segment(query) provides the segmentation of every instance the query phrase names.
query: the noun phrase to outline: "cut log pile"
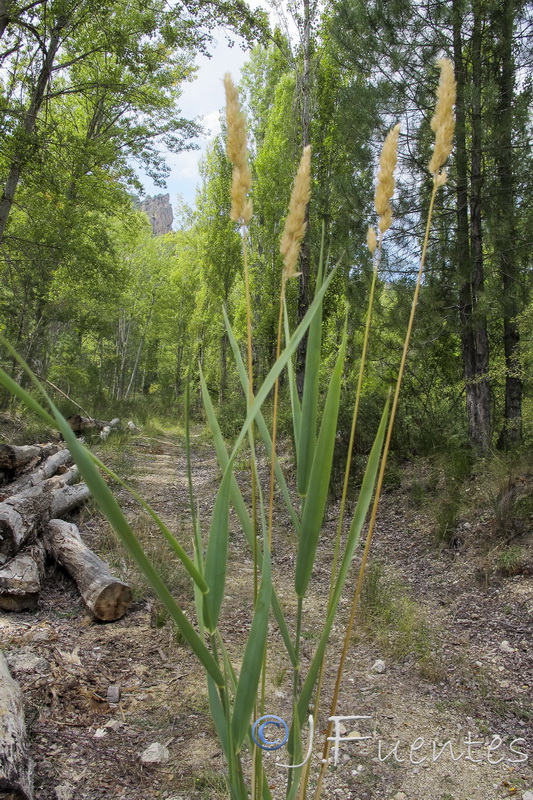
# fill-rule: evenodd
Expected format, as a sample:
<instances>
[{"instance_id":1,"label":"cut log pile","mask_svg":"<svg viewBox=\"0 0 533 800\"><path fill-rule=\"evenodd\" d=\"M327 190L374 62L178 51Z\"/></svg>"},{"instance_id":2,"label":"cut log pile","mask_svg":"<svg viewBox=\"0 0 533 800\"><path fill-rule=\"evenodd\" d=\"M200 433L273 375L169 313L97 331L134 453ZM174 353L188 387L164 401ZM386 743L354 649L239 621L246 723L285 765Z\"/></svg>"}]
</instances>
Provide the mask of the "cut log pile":
<instances>
[{"instance_id":1,"label":"cut log pile","mask_svg":"<svg viewBox=\"0 0 533 800\"><path fill-rule=\"evenodd\" d=\"M119 426L120 421L117 417L110 421L100 420L75 414L68 418L68 422L73 431L78 435L99 431L102 439L106 439L110 432Z\"/></svg>"},{"instance_id":2,"label":"cut log pile","mask_svg":"<svg viewBox=\"0 0 533 800\"><path fill-rule=\"evenodd\" d=\"M33 610L37 607L45 570L46 557L51 557L68 571L75 582L89 612L95 620L112 621L122 617L132 601L132 594L129 586L113 576L107 564L84 544L76 525L61 518L86 502L90 495L87 485L78 481L79 474L68 449L58 444L19 446L0 444L0 609L7 611ZM33 765L25 727L22 694L19 686L10 675L5 658L0 650L0 798L7 800L34 800L33 785ZM81 417L70 424L77 434L95 427L104 440L118 422L105 423Z\"/></svg>"},{"instance_id":3,"label":"cut log pile","mask_svg":"<svg viewBox=\"0 0 533 800\"><path fill-rule=\"evenodd\" d=\"M84 544L76 526L61 519L88 500L90 493L85 483L78 482L79 474L68 449L56 444L17 446L2 444L0 448L0 468L10 480L0 487L0 609L11 611L34 610L37 606L43 578L46 555L54 559L66 569L74 580L89 612L96 620L111 621L121 618L131 603L131 590L126 584L114 578L106 564Z\"/></svg>"}]
</instances>

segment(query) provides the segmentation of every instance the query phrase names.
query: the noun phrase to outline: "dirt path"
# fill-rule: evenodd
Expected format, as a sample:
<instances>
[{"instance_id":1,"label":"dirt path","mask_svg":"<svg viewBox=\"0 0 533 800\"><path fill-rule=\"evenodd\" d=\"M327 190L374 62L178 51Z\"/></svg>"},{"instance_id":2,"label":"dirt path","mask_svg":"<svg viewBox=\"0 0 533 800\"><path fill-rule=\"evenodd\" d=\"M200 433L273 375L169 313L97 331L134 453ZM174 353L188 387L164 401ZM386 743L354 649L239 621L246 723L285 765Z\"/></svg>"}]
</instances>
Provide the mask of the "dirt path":
<instances>
[{"instance_id":1,"label":"dirt path","mask_svg":"<svg viewBox=\"0 0 533 800\"><path fill-rule=\"evenodd\" d=\"M489 586L480 585L469 560L450 551L437 552L428 535L426 519L412 512L400 491L385 496L375 537L374 559L383 565L379 586L392 591L392 601L406 610L388 630L372 625L358 631L348 660L337 714L369 716L361 721L344 720L345 732L357 731L370 739L340 743L338 766L330 768L323 797L344 800L503 800L533 792L532 652L533 578L521 575ZM36 800L178 800L224 797L224 762L210 720L202 673L156 603L147 598L145 586L103 522L85 514L80 524L83 537L134 585L136 600L123 621L100 626L90 622L69 579L55 567L50 567L39 613L0 616L0 638L13 672L23 687L36 767ZM190 539L183 444L179 441L140 439L123 454L124 463L147 499L187 545ZM237 661L250 627L252 559L232 519L230 570L221 625ZM303 630L304 670L316 642L316 622L325 603L335 524L335 508L331 508L321 545ZM186 610L192 608L185 579L128 497L119 493L129 517ZM202 519L209 520L219 471L210 444L198 436L194 443L194 481ZM290 598L295 549L281 512L276 519L273 569L280 596ZM291 675L277 645L272 648L267 711L289 718ZM325 725L348 598L343 602L326 663L326 684L319 730ZM140 754L155 741L169 748L169 760L152 768L141 764ZM276 766L279 754L267 756L274 794L281 797L286 771ZM110 684L121 685L121 703L109 706L106 693ZM323 737L317 736L313 758L316 769ZM373 669L378 658L385 663Z\"/></svg>"}]
</instances>

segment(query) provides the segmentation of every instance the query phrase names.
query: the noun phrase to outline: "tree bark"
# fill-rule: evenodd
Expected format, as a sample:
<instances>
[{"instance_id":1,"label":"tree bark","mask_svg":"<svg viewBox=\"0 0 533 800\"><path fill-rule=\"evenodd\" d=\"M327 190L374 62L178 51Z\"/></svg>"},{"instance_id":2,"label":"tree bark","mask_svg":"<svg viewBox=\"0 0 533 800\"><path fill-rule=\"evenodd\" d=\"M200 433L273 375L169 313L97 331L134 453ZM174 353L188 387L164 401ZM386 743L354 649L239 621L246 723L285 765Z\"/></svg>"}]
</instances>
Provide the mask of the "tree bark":
<instances>
[{"instance_id":1,"label":"tree bark","mask_svg":"<svg viewBox=\"0 0 533 800\"><path fill-rule=\"evenodd\" d=\"M53 519L48 523L43 534L46 549L56 561L66 568L74 580L86 605L93 617L102 621L113 621L122 617L131 603L132 595L130 587L112 575L107 564L103 561L84 544L75 525L61 520Z\"/></svg>"},{"instance_id":2,"label":"tree bark","mask_svg":"<svg viewBox=\"0 0 533 800\"><path fill-rule=\"evenodd\" d=\"M472 66L473 78L470 203L468 193L468 162L466 138L466 105L465 96L466 76L462 37L463 11L460 0L452 1L454 63L457 85L456 108L456 162L457 172L456 205L457 232L455 257L459 283L459 318L469 440L474 447L484 452L490 445L490 399L488 379L488 343L485 314L480 305L484 282L483 267L483 249L481 214L481 189L482 185L481 158L482 152L481 129L481 23L478 5L475 9L472 42Z\"/></svg>"},{"instance_id":3,"label":"tree bark","mask_svg":"<svg viewBox=\"0 0 533 800\"><path fill-rule=\"evenodd\" d=\"M0 708L2 712L0 716L0 794L12 800L33 800L33 763L30 757L25 725L22 695L19 685L11 677L4 655L0 651Z\"/></svg>"},{"instance_id":4,"label":"tree bark","mask_svg":"<svg viewBox=\"0 0 533 800\"><path fill-rule=\"evenodd\" d=\"M515 68L513 56L513 43L515 8L515 0L508 0L495 10L496 50L496 81L499 96L496 117L494 121L494 135L497 187L496 193L498 222L496 229L495 243L498 255L502 293L501 300L503 324L503 340L506 366L504 420L498 443L503 448L520 442L522 437L522 399L523 387L521 377L520 348L520 334L516 318L519 312L518 296L519 272L515 254L516 231L515 226L515 182L513 154L513 103L515 80Z\"/></svg>"},{"instance_id":5,"label":"tree bark","mask_svg":"<svg viewBox=\"0 0 533 800\"><path fill-rule=\"evenodd\" d=\"M9 469L19 469L28 464L34 459L39 460L53 455L58 452L59 446L54 444L40 445L17 446L4 444L0 444L0 468Z\"/></svg>"},{"instance_id":6,"label":"tree bark","mask_svg":"<svg viewBox=\"0 0 533 800\"><path fill-rule=\"evenodd\" d=\"M1 39L10 21L10 13L12 2L12 0L0 0L0 39Z\"/></svg>"},{"instance_id":7,"label":"tree bark","mask_svg":"<svg viewBox=\"0 0 533 800\"><path fill-rule=\"evenodd\" d=\"M471 326L471 338L474 373L470 375L466 386L470 436L473 443L480 451L487 451L491 443L490 390L488 375L489 365L489 347L487 331L486 313L483 307L484 279L483 235L482 224L482 189L483 183L482 160L482 116L481 111L482 65L481 50L483 33L482 28L482 0L475 0L473 4L472 65L471 187L470 210L471 250L471 292L472 312L469 322Z\"/></svg>"},{"instance_id":8,"label":"tree bark","mask_svg":"<svg viewBox=\"0 0 533 800\"><path fill-rule=\"evenodd\" d=\"M90 491L85 483L79 483L75 485L64 485L52 494L51 511L49 518L62 517L87 502L90 497Z\"/></svg>"}]
</instances>

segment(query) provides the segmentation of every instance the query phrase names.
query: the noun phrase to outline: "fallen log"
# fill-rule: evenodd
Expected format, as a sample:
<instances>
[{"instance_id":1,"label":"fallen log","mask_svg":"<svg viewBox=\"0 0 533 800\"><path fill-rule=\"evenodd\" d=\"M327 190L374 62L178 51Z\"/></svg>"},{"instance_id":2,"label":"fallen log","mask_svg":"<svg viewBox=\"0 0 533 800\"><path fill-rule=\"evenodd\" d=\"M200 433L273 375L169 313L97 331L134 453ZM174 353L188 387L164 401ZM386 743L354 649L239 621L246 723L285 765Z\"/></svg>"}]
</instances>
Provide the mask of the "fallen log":
<instances>
[{"instance_id":1,"label":"fallen log","mask_svg":"<svg viewBox=\"0 0 533 800\"><path fill-rule=\"evenodd\" d=\"M40 448L36 445L17 446L5 444L0 444L0 467L7 469L17 469L27 463L40 454Z\"/></svg>"},{"instance_id":2,"label":"fallen log","mask_svg":"<svg viewBox=\"0 0 533 800\"><path fill-rule=\"evenodd\" d=\"M18 470L33 461L36 463L52 455L60 449L58 445L53 443L47 443L43 445L39 444L19 446L6 444L0 444L0 468L7 470Z\"/></svg>"},{"instance_id":3,"label":"fallen log","mask_svg":"<svg viewBox=\"0 0 533 800\"><path fill-rule=\"evenodd\" d=\"M24 492L27 489L38 484L60 472L65 467L72 462L72 457L68 449L63 448L58 451L44 460L38 468L28 473L23 475L19 478L0 490L0 501L10 496Z\"/></svg>"},{"instance_id":4,"label":"fallen log","mask_svg":"<svg viewBox=\"0 0 533 800\"><path fill-rule=\"evenodd\" d=\"M0 650L0 796L10 800L33 800L33 762L30 757L25 725L22 696L19 685L11 676L3 654Z\"/></svg>"},{"instance_id":5,"label":"fallen log","mask_svg":"<svg viewBox=\"0 0 533 800\"><path fill-rule=\"evenodd\" d=\"M86 433L92 430L101 431L105 428L116 429L120 422L119 418L115 418L111 421L107 421L79 415L78 413L69 417L67 421L73 431L77 434L81 434Z\"/></svg>"},{"instance_id":6,"label":"fallen log","mask_svg":"<svg viewBox=\"0 0 533 800\"><path fill-rule=\"evenodd\" d=\"M90 494L85 484L73 486L67 485L77 478L77 467L72 467L65 475L52 477L21 493L9 497L0 504L0 553L9 557L15 555L30 538L35 531L52 517L61 517L87 500Z\"/></svg>"},{"instance_id":7,"label":"fallen log","mask_svg":"<svg viewBox=\"0 0 533 800\"><path fill-rule=\"evenodd\" d=\"M73 510L84 504L90 497L90 491L85 483L79 483L73 486L69 485L64 485L52 494L51 511L50 518L59 518L69 513Z\"/></svg>"},{"instance_id":8,"label":"fallen log","mask_svg":"<svg viewBox=\"0 0 533 800\"><path fill-rule=\"evenodd\" d=\"M103 621L113 621L122 617L131 603L132 595L130 587L113 576L107 564L103 561L84 544L76 525L57 519L52 519L43 531L43 540L47 551L58 563L65 567L74 580L87 607L94 618Z\"/></svg>"},{"instance_id":9,"label":"fallen log","mask_svg":"<svg viewBox=\"0 0 533 800\"><path fill-rule=\"evenodd\" d=\"M97 427L95 420L89 417L84 417L78 414L74 414L69 417L67 421L74 433L80 434Z\"/></svg>"},{"instance_id":10,"label":"fallen log","mask_svg":"<svg viewBox=\"0 0 533 800\"><path fill-rule=\"evenodd\" d=\"M34 544L16 555L6 564L0 568L0 608L9 611L35 610L37 607L42 578L44 577L45 553L44 547L40 541Z\"/></svg>"}]
</instances>

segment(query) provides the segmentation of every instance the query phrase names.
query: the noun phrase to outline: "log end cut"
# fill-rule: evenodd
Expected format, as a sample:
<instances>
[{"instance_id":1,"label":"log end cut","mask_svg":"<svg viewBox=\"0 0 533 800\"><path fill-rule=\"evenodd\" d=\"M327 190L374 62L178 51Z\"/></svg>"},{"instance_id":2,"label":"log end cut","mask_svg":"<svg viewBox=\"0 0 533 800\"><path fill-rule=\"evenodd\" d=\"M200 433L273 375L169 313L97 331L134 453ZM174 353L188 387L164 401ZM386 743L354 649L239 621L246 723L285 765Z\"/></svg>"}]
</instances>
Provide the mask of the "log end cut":
<instances>
[{"instance_id":1,"label":"log end cut","mask_svg":"<svg viewBox=\"0 0 533 800\"><path fill-rule=\"evenodd\" d=\"M103 584L97 581L93 587L89 587L84 598L87 606L92 615L97 619L105 622L118 620L124 616L132 601L132 593L130 587L126 584L118 580Z\"/></svg>"}]
</instances>

